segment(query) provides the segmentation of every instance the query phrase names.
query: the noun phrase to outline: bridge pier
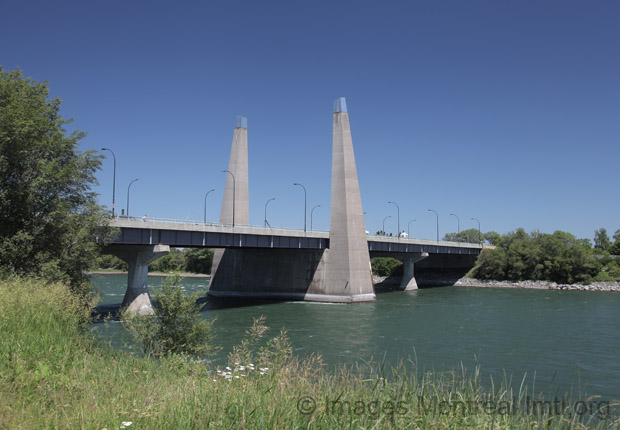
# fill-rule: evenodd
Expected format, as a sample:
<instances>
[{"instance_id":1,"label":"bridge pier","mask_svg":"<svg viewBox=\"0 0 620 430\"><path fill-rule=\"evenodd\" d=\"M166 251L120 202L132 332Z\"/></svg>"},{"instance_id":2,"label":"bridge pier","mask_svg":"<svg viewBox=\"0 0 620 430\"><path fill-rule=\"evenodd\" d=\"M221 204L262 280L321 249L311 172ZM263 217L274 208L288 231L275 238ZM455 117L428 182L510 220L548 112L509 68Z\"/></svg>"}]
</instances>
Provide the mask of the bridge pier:
<instances>
[{"instance_id":1,"label":"bridge pier","mask_svg":"<svg viewBox=\"0 0 620 430\"><path fill-rule=\"evenodd\" d=\"M405 254L403 258L403 275L401 281L400 288L404 291L408 291L417 290L418 286L414 274L414 264L428 257L430 255L426 252L420 252L422 253Z\"/></svg>"},{"instance_id":2,"label":"bridge pier","mask_svg":"<svg viewBox=\"0 0 620 430\"><path fill-rule=\"evenodd\" d=\"M126 308L128 312L144 315L149 315L153 313L148 286L148 264L168 253L171 248L167 245L130 245L128 246L112 246L107 249L108 252L120 258L128 264L128 283L126 292L121 307Z\"/></svg>"}]
</instances>

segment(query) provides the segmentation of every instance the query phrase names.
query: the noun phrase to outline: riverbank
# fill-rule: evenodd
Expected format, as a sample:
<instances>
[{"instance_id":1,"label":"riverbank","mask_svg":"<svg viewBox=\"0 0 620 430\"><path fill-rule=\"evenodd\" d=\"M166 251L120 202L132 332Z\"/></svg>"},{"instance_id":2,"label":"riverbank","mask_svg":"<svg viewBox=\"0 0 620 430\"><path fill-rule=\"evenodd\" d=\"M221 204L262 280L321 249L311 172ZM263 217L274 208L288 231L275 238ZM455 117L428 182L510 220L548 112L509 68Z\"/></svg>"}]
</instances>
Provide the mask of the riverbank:
<instances>
[{"instance_id":1,"label":"riverbank","mask_svg":"<svg viewBox=\"0 0 620 430\"><path fill-rule=\"evenodd\" d=\"M84 274L89 276L92 275L128 275L128 272L124 271L107 271L101 270L103 271L95 271L85 272ZM178 273L183 278L209 278L210 280L211 275L206 274L190 273ZM172 273L154 272L149 272L147 275L157 277L167 277L172 275Z\"/></svg>"},{"instance_id":2,"label":"riverbank","mask_svg":"<svg viewBox=\"0 0 620 430\"><path fill-rule=\"evenodd\" d=\"M429 286L451 286L481 288L504 288L525 289L548 290L592 291L597 291L620 292L620 282L595 282L587 285L577 284L558 284L554 282L544 281L536 281L532 280L515 282L509 281L496 281L482 280L470 278L460 278L455 281L454 280L433 278L432 280L426 279L418 279L418 285L422 287ZM376 287L383 287L392 288L400 285L401 277L397 276L383 277L373 276Z\"/></svg>"},{"instance_id":3,"label":"riverbank","mask_svg":"<svg viewBox=\"0 0 620 430\"><path fill-rule=\"evenodd\" d=\"M64 285L15 278L0 282L0 329L4 341L0 343L0 386L3 397L0 407L0 428L145 428L245 428L249 429L280 428L373 428L380 429L403 428L496 428L501 429L542 428L581 428L585 426L615 428L619 425L617 405L605 401L577 402L578 397L562 397L562 403L547 401L527 386L511 387L509 380L502 381L491 390L482 389L480 369L439 372L422 372L412 363L405 362L394 367L373 361L353 367L326 368L318 356L299 358L291 354L293 348L285 334L269 340L259 322L247 331L247 337L239 340L238 358L231 356L226 368L217 368L208 361L194 361L181 356L170 356L155 360L123 350L110 350L93 340L81 327L88 318L84 308Z\"/></svg>"},{"instance_id":4,"label":"riverbank","mask_svg":"<svg viewBox=\"0 0 620 430\"><path fill-rule=\"evenodd\" d=\"M467 278L460 278L454 285L459 287L506 288L526 289L549 290L593 291L607 291L620 292L620 282L597 282L586 285L578 284L558 284L554 282L544 281L533 281L533 280L513 282L509 281L490 281Z\"/></svg>"}]
</instances>

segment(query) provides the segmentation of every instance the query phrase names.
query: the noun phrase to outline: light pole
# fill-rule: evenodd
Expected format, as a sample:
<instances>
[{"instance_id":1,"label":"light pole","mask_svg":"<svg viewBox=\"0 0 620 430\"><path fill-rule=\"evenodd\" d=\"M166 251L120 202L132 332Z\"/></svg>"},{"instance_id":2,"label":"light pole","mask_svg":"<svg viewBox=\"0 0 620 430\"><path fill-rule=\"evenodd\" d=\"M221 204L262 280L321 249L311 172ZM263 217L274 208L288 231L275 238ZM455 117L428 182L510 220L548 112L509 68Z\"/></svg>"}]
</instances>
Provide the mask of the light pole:
<instances>
[{"instance_id":1,"label":"light pole","mask_svg":"<svg viewBox=\"0 0 620 430\"><path fill-rule=\"evenodd\" d=\"M384 234L385 235L387 236L385 232L385 221L389 218L391 218L391 216L386 216L383 220L383 225L382 230Z\"/></svg>"},{"instance_id":2,"label":"light pole","mask_svg":"<svg viewBox=\"0 0 620 430\"><path fill-rule=\"evenodd\" d=\"M457 219L457 241L458 239L458 235L460 232L460 220L458 216L459 215L453 214L451 212L450 216L455 216Z\"/></svg>"},{"instance_id":3,"label":"light pole","mask_svg":"<svg viewBox=\"0 0 620 430\"><path fill-rule=\"evenodd\" d=\"M128 187L127 196L127 216L129 219L129 213L130 193L130 189L131 185L135 182L140 181L140 179L139 178L131 181Z\"/></svg>"},{"instance_id":4,"label":"light pole","mask_svg":"<svg viewBox=\"0 0 620 430\"><path fill-rule=\"evenodd\" d=\"M108 151L112 153L114 161L113 176L113 182L112 211L112 215L114 218L115 214L115 193L116 163L116 158L114 153L111 149L107 148L101 148L102 151Z\"/></svg>"},{"instance_id":5,"label":"light pole","mask_svg":"<svg viewBox=\"0 0 620 430\"><path fill-rule=\"evenodd\" d=\"M479 244L483 243L481 241L481 237L480 222L477 218L473 218L472 216L471 220L474 220L478 222L479 238Z\"/></svg>"},{"instance_id":6,"label":"light pole","mask_svg":"<svg viewBox=\"0 0 620 430\"><path fill-rule=\"evenodd\" d=\"M266 228L268 223L267 220L267 206L270 201L275 200L275 198L270 198L270 199L266 201L265 205L264 220L264 225Z\"/></svg>"},{"instance_id":7,"label":"light pole","mask_svg":"<svg viewBox=\"0 0 620 430\"><path fill-rule=\"evenodd\" d=\"M435 213L437 221L436 222L437 227L436 228L437 242L439 242L439 229L438 214L435 210L431 209L428 209L428 211L431 211Z\"/></svg>"},{"instance_id":8,"label":"light pole","mask_svg":"<svg viewBox=\"0 0 620 430\"><path fill-rule=\"evenodd\" d=\"M211 192L215 191L215 189L211 189L205 194L204 203L204 211L203 224L206 224L207 214L207 197Z\"/></svg>"},{"instance_id":9,"label":"light pole","mask_svg":"<svg viewBox=\"0 0 620 430\"><path fill-rule=\"evenodd\" d=\"M397 237L400 238L400 221L399 208L398 204L392 201L389 201L388 204L394 204L397 208L397 227L398 231L397 233Z\"/></svg>"},{"instance_id":10,"label":"light pole","mask_svg":"<svg viewBox=\"0 0 620 430\"><path fill-rule=\"evenodd\" d=\"M320 204L315 206L311 209L311 232L313 229L313 211L317 208L322 206Z\"/></svg>"},{"instance_id":11,"label":"light pole","mask_svg":"<svg viewBox=\"0 0 620 430\"><path fill-rule=\"evenodd\" d=\"M306 228L307 200L307 193L305 188L302 184L298 183L294 183L293 185L302 187L304 191L304 232L306 232Z\"/></svg>"},{"instance_id":12,"label":"light pole","mask_svg":"<svg viewBox=\"0 0 620 430\"><path fill-rule=\"evenodd\" d=\"M234 175L228 170L222 170L223 173L227 173L230 174L233 179L233 192L232 213L232 226L234 229L235 225L235 203L236 197L235 199L236 189L236 180Z\"/></svg>"},{"instance_id":13,"label":"light pole","mask_svg":"<svg viewBox=\"0 0 620 430\"><path fill-rule=\"evenodd\" d=\"M417 220L413 219L409 221L408 224L408 238L411 238L410 231L409 232L409 227L411 223L411 222L415 222Z\"/></svg>"}]
</instances>

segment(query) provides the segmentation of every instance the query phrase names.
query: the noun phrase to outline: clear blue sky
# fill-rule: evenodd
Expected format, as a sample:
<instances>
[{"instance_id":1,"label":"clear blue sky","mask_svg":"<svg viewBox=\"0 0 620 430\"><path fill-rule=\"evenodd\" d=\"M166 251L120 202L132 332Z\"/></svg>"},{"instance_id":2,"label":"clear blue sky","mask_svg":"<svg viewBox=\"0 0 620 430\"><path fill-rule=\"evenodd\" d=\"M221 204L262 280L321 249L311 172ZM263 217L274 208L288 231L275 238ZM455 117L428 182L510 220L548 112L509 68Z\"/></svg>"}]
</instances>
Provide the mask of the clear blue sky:
<instances>
[{"instance_id":1,"label":"clear blue sky","mask_svg":"<svg viewBox=\"0 0 620 430\"><path fill-rule=\"evenodd\" d=\"M507 232L518 227L545 232L564 230L584 238L592 238L594 230L604 226L611 233L620 228L620 3L615 1L528 0L446 1L211 1L207 2L111 1L107 2L4 0L0 11L0 63L4 69L21 68L26 76L50 83L51 94L62 98L62 115L76 120L71 126L88 133L80 149L112 148L117 156L117 211L125 207L127 186L134 177L142 180L131 187L131 214L202 220L205 191L215 187L208 200L208 220L218 219L236 114L248 117L251 224L262 225L265 202L270 198L269 219L272 226L303 227L303 191L292 183L302 182L308 190L308 208L322 204L314 213L314 229L329 229L332 120L333 100L344 95L347 99L367 229L374 233L387 215L386 230L396 232L396 210L389 200L399 203L402 230L411 222L413 237L435 238L435 217L429 207L439 212L440 234L457 230L455 212L460 218L461 230L478 226L470 217L479 218L483 231ZM110 156L99 174L100 203L110 205L112 190L112 160Z\"/></svg>"}]
</instances>

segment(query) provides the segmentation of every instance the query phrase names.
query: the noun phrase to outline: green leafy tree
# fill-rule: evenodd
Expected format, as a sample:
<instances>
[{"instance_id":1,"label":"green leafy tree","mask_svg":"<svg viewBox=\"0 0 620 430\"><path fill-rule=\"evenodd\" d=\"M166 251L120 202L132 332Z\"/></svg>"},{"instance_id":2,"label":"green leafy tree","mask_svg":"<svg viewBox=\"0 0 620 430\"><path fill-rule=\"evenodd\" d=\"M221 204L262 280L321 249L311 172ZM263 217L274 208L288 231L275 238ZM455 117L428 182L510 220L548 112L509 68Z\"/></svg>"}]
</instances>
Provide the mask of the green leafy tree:
<instances>
[{"instance_id":1,"label":"green leafy tree","mask_svg":"<svg viewBox=\"0 0 620 430\"><path fill-rule=\"evenodd\" d=\"M598 249L602 251L608 251L611 246L611 242L609 238L605 228L601 228L595 231L594 236L594 248Z\"/></svg>"},{"instance_id":2,"label":"green leafy tree","mask_svg":"<svg viewBox=\"0 0 620 430\"><path fill-rule=\"evenodd\" d=\"M185 270L188 272L195 273L210 274L213 261L213 256L214 254L213 249L205 248L196 248L185 251L184 255L185 261Z\"/></svg>"},{"instance_id":3,"label":"green leafy tree","mask_svg":"<svg viewBox=\"0 0 620 430\"><path fill-rule=\"evenodd\" d=\"M130 332L136 340L142 344L143 351L146 355L158 357L171 354L178 355L186 355L209 356L220 350L212 344L213 338L213 332L212 328L215 318L208 320L199 315L204 304L197 304L197 299L203 295L199 292L189 295L185 294L180 284L181 278L176 274L165 279L162 287L155 295L154 316L131 313L125 311L121 313L121 318L125 321Z\"/></svg>"},{"instance_id":4,"label":"green leafy tree","mask_svg":"<svg viewBox=\"0 0 620 430\"><path fill-rule=\"evenodd\" d=\"M0 68L0 274L13 273L40 276L52 281L68 282L74 290L84 293L89 290L89 283L83 274L96 260L99 250L96 240L106 241L112 233L103 227L106 215L96 201L92 186L97 184L95 173L100 168L101 156L92 151L81 152L76 148L85 134L78 131L67 133L64 127L69 122L60 115L60 99L48 99L48 82L41 83L23 77L20 70L8 71Z\"/></svg>"},{"instance_id":5,"label":"green leafy tree","mask_svg":"<svg viewBox=\"0 0 620 430\"><path fill-rule=\"evenodd\" d=\"M373 274L379 276L402 276L403 270L403 263L396 259L390 257L386 258L380 257L376 257L371 259L371 265Z\"/></svg>"},{"instance_id":6,"label":"green leafy tree","mask_svg":"<svg viewBox=\"0 0 620 430\"><path fill-rule=\"evenodd\" d=\"M455 232L445 234L443 240L456 242L473 243L478 243L485 240L485 233L481 234L475 227L471 229L464 230L457 233L453 233Z\"/></svg>"},{"instance_id":7,"label":"green leafy tree","mask_svg":"<svg viewBox=\"0 0 620 430\"><path fill-rule=\"evenodd\" d=\"M609 253L613 255L620 255L620 230L616 230L616 231L613 236L614 241L613 245L609 248Z\"/></svg>"}]
</instances>

